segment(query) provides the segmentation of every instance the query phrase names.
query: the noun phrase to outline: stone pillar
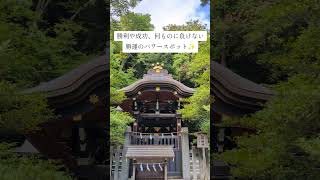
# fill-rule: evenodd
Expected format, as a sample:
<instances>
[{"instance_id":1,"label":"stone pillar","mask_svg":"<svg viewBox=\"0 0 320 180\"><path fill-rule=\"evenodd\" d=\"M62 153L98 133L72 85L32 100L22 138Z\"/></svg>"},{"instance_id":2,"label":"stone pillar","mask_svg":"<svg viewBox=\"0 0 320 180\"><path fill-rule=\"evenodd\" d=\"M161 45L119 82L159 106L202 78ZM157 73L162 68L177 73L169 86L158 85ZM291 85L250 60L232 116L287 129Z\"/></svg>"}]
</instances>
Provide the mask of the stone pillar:
<instances>
[{"instance_id":1,"label":"stone pillar","mask_svg":"<svg viewBox=\"0 0 320 180\"><path fill-rule=\"evenodd\" d=\"M135 180L136 172L136 164L133 164L133 171L131 180Z\"/></svg>"},{"instance_id":2,"label":"stone pillar","mask_svg":"<svg viewBox=\"0 0 320 180\"><path fill-rule=\"evenodd\" d=\"M188 129L187 127L183 127L181 131L181 142L182 160L182 169L183 179L186 180L190 180L190 164L189 147L189 142Z\"/></svg>"},{"instance_id":3,"label":"stone pillar","mask_svg":"<svg viewBox=\"0 0 320 180\"><path fill-rule=\"evenodd\" d=\"M181 129L182 124L181 115L182 114L178 113L176 115L176 120L177 121L176 124L177 122L176 126L178 127L176 127L178 135L180 135Z\"/></svg>"},{"instance_id":4,"label":"stone pillar","mask_svg":"<svg viewBox=\"0 0 320 180\"><path fill-rule=\"evenodd\" d=\"M127 151L127 146L130 145L131 137L130 139L131 131L132 133L131 127L128 126L126 131L125 134L125 140L122 153L122 169L120 179L123 180L128 180L129 174L129 161L130 163L129 159L127 160L125 156Z\"/></svg>"},{"instance_id":5,"label":"stone pillar","mask_svg":"<svg viewBox=\"0 0 320 180\"><path fill-rule=\"evenodd\" d=\"M167 160L165 160L164 173L164 180L167 180L168 178L168 167Z\"/></svg>"}]
</instances>

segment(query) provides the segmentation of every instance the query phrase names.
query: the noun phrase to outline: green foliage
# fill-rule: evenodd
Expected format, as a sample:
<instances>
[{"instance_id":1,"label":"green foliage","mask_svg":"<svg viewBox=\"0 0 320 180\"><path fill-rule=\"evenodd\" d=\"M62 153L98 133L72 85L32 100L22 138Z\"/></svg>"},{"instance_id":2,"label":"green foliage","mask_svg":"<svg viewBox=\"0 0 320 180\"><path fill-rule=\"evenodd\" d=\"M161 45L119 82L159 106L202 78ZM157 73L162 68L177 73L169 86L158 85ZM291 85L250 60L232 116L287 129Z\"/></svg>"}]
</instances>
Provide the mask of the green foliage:
<instances>
[{"instance_id":1,"label":"green foliage","mask_svg":"<svg viewBox=\"0 0 320 180\"><path fill-rule=\"evenodd\" d=\"M134 120L135 119L128 114L129 113L124 112L120 112L114 109L115 108L110 108L110 128L111 126L110 135L111 144L114 145L118 145L123 143L124 141L124 133L129 123L132 123Z\"/></svg>"},{"instance_id":2,"label":"green foliage","mask_svg":"<svg viewBox=\"0 0 320 180\"><path fill-rule=\"evenodd\" d=\"M130 8L134 8L141 0L109 0L111 5L111 14L116 16L120 16L122 15L130 12Z\"/></svg>"},{"instance_id":3,"label":"green foliage","mask_svg":"<svg viewBox=\"0 0 320 180\"><path fill-rule=\"evenodd\" d=\"M3 34L0 38L1 44L6 47L4 49L3 47L0 55L2 60L0 67L1 80L6 80L17 84L22 87L33 86L41 82L46 81L58 76L83 61L85 55L74 48L77 43L76 35L83 30L82 28L74 22L70 20L62 19L51 27L41 29L34 24L39 21L38 20L37 12L31 10L32 3L27 1L15 1L17 6L10 6L13 1L2 1L0 4L0 9L3 9L0 14L1 23L0 24L0 30Z\"/></svg>"},{"instance_id":4,"label":"green foliage","mask_svg":"<svg viewBox=\"0 0 320 180\"><path fill-rule=\"evenodd\" d=\"M16 90L14 86L6 82L0 81L0 131L5 132L10 132L24 134L37 129L39 125L47 121L52 119L54 116L52 111L48 107L46 99L43 95L37 94L22 94Z\"/></svg>"},{"instance_id":5,"label":"green foliage","mask_svg":"<svg viewBox=\"0 0 320 180\"><path fill-rule=\"evenodd\" d=\"M189 65L192 60L194 56L194 54L180 53L176 54L174 54L172 58L173 59L173 63L172 67L175 71L175 73L173 73L175 79L178 80L186 85L191 86L193 86L193 84L190 80L189 74Z\"/></svg>"},{"instance_id":6,"label":"green foliage","mask_svg":"<svg viewBox=\"0 0 320 180\"><path fill-rule=\"evenodd\" d=\"M318 53L319 36L317 35L319 30L319 2L312 0L301 1L297 0L285 0L275 1L271 0L267 1L261 0L242 0L235 2L228 0L214 1L213 8L213 34L212 46L214 53L214 60L223 62L232 69L242 75L260 83L276 83L282 80L286 80L290 76L303 72L313 74L318 74L319 70L318 64L319 60Z\"/></svg>"},{"instance_id":7,"label":"green foliage","mask_svg":"<svg viewBox=\"0 0 320 180\"><path fill-rule=\"evenodd\" d=\"M167 53L139 53L136 57L136 58L129 61L128 64L133 67L136 71L135 72L135 76L140 78L144 77L142 76L147 73L147 69L148 71L152 66L152 64L160 63L164 64L164 68L168 70L169 72L174 74L175 72L175 68L174 70L172 66L173 62L172 56L173 58L173 54Z\"/></svg>"},{"instance_id":8,"label":"green foliage","mask_svg":"<svg viewBox=\"0 0 320 180\"><path fill-rule=\"evenodd\" d=\"M73 179L64 172L58 170L62 167L55 162L41 160L35 156L23 157L19 157L16 153L12 152L12 148L14 148L13 144L0 143L0 172L2 180L16 180L35 179L39 179L62 180L69 180Z\"/></svg>"},{"instance_id":9,"label":"green foliage","mask_svg":"<svg viewBox=\"0 0 320 180\"><path fill-rule=\"evenodd\" d=\"M239 74L260 83L275 83L274 89L277 93L273 100L267 104L265 109L247 117L239 118L224 119L224 125L234 124L257 129L257 134L248 136L246 135L236 138L238 148L222 153L219 157L231 164L233 176L237 179L319 179L320 175L317 169L320 160L317 152L319 148L319 111L320 94L319 83L319 27L320 7L318 1L308 0L303 1L295 0L282 0L278 1L270 0L241 0L236 2L228 0L214 2L213 21L214 25L212 41L214 60L222 62Z\"/></svg>"},{"instance_id":10,"label":"green foliage","mask_svg":"<svg viewBox=\"0 0 320 180\"><path fill-rule=\"evenodd\" d=\"M110 100L111 104L118 104L122 102L125 98L125 96L123 92L117 91L120 89L128 85L134 81L135 80L136 80L133 73L133 69L127 69L126 71L122 70L124 69L122 63L123 59L127 57L123 54L111 54L112 61L110 63Z\"/></svg>"},{"instance_id":11,"label":"green foliage","mask_svg":"<svg viewBox=\"0 0 320 180\"><path fill-rule=\"evenodd\" d=\"M242 136L237 139L238 148L224 153L219 157L230 163L232 167L233 176L242 179L270 179L271 176L274 179L319 179L320 175L316 170L317 166L320 161L318 154L316 151L319 146L318 140L320 124L319 120L320 114L319 108L320 98L319 78L314 79L304 75L300 75L291 78L288 82L282 83L276 86L277 92L277 96L268 104L266 108L250 117L240 119L241 124L258 129L258 134L249 136Z\"/></svg>"},{"instance_id":12,"label":"green foliage","mask_svg":"<svg viewBox=\"0 0 320 180\"><path fill-rule=\"evenodd\" d=\"M163 30L168 31L202 31L206 30L206 25L201 23L199 20L192 20L188 21L184 24L182 25L170 24L164 27L163 26Z\"/></svg>"},{"instance_id":13,"label":"green foliage","mask_svg":"<svg viewBox=\"0 0 320 180\"><path fill-rule=\"evenodd\" d=\"M200 51L197 55L193 54L181 54L157 53L125 54L121 52L121 43L113 41L113 31L122 31L135 30L142 31L153 30L150 15L130 12L127 12L117 16L119 18L113 17L111 23L111 61L110 77L111 85L111 104L114 105L118 104L124 100L125 98L124 94L118 91L120 89L130 84L134 81L143 77L143 76L152 65L158 62L164 64L164 68L168 70L170 74L172 74L174 78L191 87L198 86L195 96L187 100L189 104L185 106L185 111L188 111L185 118L192 119L194 123L199 125L191 130L198 130L202 128L204 132L209 133L209 118L210 108L208 99L210 91L209 79L210 75L209 56L210 50L209 39L207 42L200 45ZM206 30L206 26L197 20L185 22L187 23L183 25L178 25L170 24L163 29L172 31L177 30L185 31L184 30L194 31ZM123 133L129 122L128 121L116 126L111 126L111 130L114 134L119 135L115 140L123 136ZM111 123L119 124L115 119L110 119ZM113 109L110 113L116 113Z\"/></svg>"},{"instance_id":14,"label":"green foliage","mask_svg":"<svg viewBox=\"0 0 320 180\"><path fill-rule=\"evenodd\" d=\"M107 23L107 17L102 18L85 15L90 11L94 11L94 14L101 14L101 10L105 11L104 6L100 0L92 1L87 5L81 5L83 1L79 0L75 1L57 2L50 1L46 9L33 9L37 4L31 0L23 1L9 1L5 0L0 2L0 56L1 60L0 67L0 79L9 81L16 84L20 87L30 87L57 77L94 56L98 53L99 54L105 50L105 39L101 39L101 36L107 36L104 24ZM73 16L77 14L76 18Z\"/></svg>"},{"instance_id":15,"label":"green foliage","mask_svg":"<svg viewBox=\"0 0 320 180\"><path fill-rule=\"evenodd\" d=\"M150 23L151 21L151 16L148 14L144 14L138 13L130 12L120 17L120 22L121 30L124 31L146 31L151 30L155 27Z\"/></svg>"},{"instance_id":16,"label":"green foliage","mask_svg":"<svg viewBox=\"0 0 320 180\"><path fill-rule=\"evenodd\" d=\"M310 139L302 138L298 139L297 144L297 145L307 153L309 154L311 159L313 160L320 161L320 137L318 136L319 137L308 138Z\"/></svg>"},{"instance_id":17,"label":"green foliage","mask_svg":"<svg viewBox=\"0 0 320 180\"><path fill-rule=\"evenodd\" d=\"M142 76L145 69L145 62L143 58L137 60L139 55L131 54L125 54L121 52L121 42L113 42L113 32L118 30L119 31L132 31L137 30L141 31L145 30L152 30L153 26L151 23L150 15L139 14L139 13L128 12L128 7L135 6L138 1L113 1L112 4L113 8L120 10L121 6L124 8L124 12L120 11L114 12L120 16L118 21L117 18L112 18L111 21L112 24L110 34L111 39L110 48L110 115L110 129L111 145L117 145L122 144L124 140L124 133L128 125L134 120L128 113L116 111L114 107L119 104L126 99L125 94L119 90L124 87L136 81L139 76Z\"/></svg>"},{"instance_id":18,"label":"green foliage","mask_svg":"<svg viewBox=\"0 0 320 180\"><path fill-rule=\"evenodd\" d=\"M29 0L4 0L0 2L0 134L10 135L25 134L38 129L40 124L55 118L52 111L48 107L45 96L40 94L22 94L21 89L37 85L42 82L50 80L59 76L90 58L105 51L106 40L100 37L106 37L106 25L109 17L105 16L106 6L105 2L101 0L52 1L48 0L35 1ZM19 157L12 153L3 155L4 149L0 147L0 169L1 179L68 179L72 179L61 172L56 171L61 168L46 161L31 157Z\"/></svg>"},{"instance_id":19,"label":"green foliage","mask_svg":"<svg viewBox=\"0 0 320 180\"><path fill-rule=\"evenodd\" d=\"M210 102L211 104L210 95L210 42L209 40L199 46L199 53L196 54L190 61L188 65L188 77L191 77L191 81L197 85L196 92L189 98L185 100L187 104L180 111L182 114L184 119L198 122L201 130L209 135L210 123Z\"/></svg>"}]
</instances>

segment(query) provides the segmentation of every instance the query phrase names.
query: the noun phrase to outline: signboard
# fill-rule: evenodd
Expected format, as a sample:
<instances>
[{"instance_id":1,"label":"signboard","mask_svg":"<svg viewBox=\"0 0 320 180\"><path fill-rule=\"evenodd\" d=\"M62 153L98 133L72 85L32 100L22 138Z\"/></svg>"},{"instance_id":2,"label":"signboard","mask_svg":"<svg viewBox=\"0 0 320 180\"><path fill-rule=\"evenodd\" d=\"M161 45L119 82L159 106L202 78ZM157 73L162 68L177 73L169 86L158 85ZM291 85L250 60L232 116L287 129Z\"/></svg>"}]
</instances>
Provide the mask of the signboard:
<instances>
[{"instance_id":1,"label":"signboard","mask_svg":"<svg viewBox=\"0 0 320 180\"><path fill-rule=\"evenodd\" d=\"M197 136L197 148L209 148L208 138L206 134L198 133Z\"/></svg>"}]
</instances>

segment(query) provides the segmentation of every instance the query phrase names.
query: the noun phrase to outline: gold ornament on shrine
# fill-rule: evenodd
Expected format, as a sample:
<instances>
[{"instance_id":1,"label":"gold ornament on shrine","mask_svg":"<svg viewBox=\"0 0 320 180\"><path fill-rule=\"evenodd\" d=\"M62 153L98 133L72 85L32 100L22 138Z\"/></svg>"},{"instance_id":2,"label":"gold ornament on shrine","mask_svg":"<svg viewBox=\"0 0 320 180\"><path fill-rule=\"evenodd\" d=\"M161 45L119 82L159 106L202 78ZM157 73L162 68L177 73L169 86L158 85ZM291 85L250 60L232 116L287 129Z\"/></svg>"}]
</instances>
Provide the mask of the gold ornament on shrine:
<instances>
[{"instance_id":1,"label":"gold ornament on shrine","mask_svg":"<svg viewBox=\"0 0 320 180\"><path fill-rule=\"evenodd\" d=\"M155 131L158 132L159 132L161 128L159 127L154 127Z\"/></svg>"},{"instance_id":2,"label":"gold ornament on shrine","mask_svg":"<svg viewBox=\"0 0 320 180\"><path fill-rule=\"evenodd\" d=\"M80 114L75 115L73 117L73 121L77 122L82 120L82 115Z\"/></svg>"},{"instance_id":3,"label":"gold ornament on shrine","mask_svg":"<svg viewBox=\"0 0 320 180\"><path fill-rule=\"evenodd\" d=\"M90 103L93 104L97 104L99 101L99 97L97 95L93 94L94 95L90 95L89 100Z\"/></svg>"},{"instance_id":4,"label":"gold ornament on shrine","mask_svg":"<svg viewBox=\"0 0 320 180\"><path fill-rule=\"evenodd\" d=\"M153 69L154 69L156 73L160 73L163 68L164 64L160 64L158 61L155 66L155 64L152 64L153 67L154 65Z\"/></svg>"}]
</instances>

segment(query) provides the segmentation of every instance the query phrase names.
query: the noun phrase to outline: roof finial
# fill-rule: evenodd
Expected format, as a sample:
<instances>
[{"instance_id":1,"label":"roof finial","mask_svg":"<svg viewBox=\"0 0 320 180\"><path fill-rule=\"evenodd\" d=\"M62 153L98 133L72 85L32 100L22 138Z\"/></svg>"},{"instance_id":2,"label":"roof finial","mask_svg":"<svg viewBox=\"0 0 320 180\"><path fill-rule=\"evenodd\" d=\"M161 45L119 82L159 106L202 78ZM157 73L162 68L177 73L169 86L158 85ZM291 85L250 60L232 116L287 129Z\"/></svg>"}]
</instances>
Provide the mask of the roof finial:
<instances>
[{"instance_id":1,"label":"roof finial","mask_svg":"<svg viewBox=\"0 0 320 180\"><path fill-rule=\"evenodd\" d=\"M163 68L164 64L159 65L161 64L158 62L157 61L156 65L152 64L154 66L153 69L154 69L156 73L160 73Z\"/></svg>"}]
</instances>

